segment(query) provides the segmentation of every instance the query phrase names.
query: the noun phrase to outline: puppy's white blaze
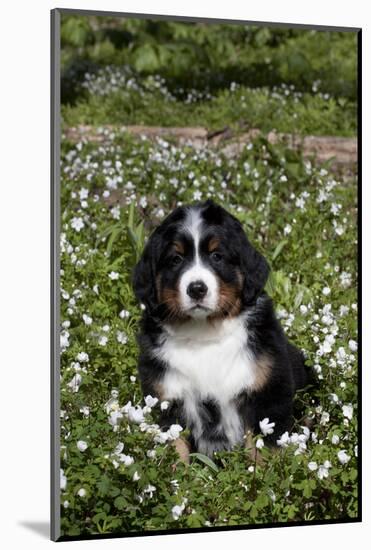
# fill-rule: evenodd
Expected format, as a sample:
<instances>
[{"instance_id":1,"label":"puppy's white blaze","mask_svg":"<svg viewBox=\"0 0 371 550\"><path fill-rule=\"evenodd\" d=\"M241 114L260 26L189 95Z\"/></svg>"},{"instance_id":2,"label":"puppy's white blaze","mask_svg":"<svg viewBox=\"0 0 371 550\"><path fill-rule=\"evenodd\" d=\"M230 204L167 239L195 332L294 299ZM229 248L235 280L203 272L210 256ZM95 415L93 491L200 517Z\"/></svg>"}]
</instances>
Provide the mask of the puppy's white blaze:
<instances>
[{"instance_id":1,"label":"puppy's white blaze","mask_svg":"<svg viewBox=\"0 0 371 550\"><path fill-rule=\"evenodd\" d=\"M198 250L200 235L200 230L202 223L202 219L200 215L201 214L201 210L193 208L189 208L186 218L183 224L183 229L189 233L192 237L195 245L196 255L196 261L198 257Z\"/></svg>"},{"instance_id":2,"label":"puppy's white blaze","mask_svg":"<svg viewBox=\"0 0 371 550\"><path fill-rule=\"evenodd\" d=\"M218 303L218 283L217 279L212 271L202 264L199 253L199 246L202 222L202 219L200 215L201 211L196 209L190 209L183 225L184 230L190 234L194 243L195 256L193 265L188 270L184 272L180 279L179 288L181 305L183 309L188 310L196 304L187 293L187 289L190 283L198 281L204 282L208 289L206 294L202 301L202 305L210 310L215 310ZM197 317L201 318L210 314L210 311L200 310L193 310L191 313L192 317Z\"/></svg>"},{"instance_id":3,"label":"puppy's white blaze","mask_svg":"<svg viewBox=\"0 0 371 550\"><path fill-rule=\"evenodd\" d=\"M179 399L184 401L188 423L194 424L193 432L197 440L201 436L202 428L197 411L197 403L203 400L212 399L218 403L222 412L221 420L222 426L231 446L243 440L243 429L233 400L242 390L252 388L255 383L258 367L248 346L245 322L246 313L232 319L227 319L211 324L201 320L177 326L166 325L164 338L160 347L155 350L155 355L166 363L168 367L163 381L164 399L168 400Z\"/></svg>"}]
</instances>

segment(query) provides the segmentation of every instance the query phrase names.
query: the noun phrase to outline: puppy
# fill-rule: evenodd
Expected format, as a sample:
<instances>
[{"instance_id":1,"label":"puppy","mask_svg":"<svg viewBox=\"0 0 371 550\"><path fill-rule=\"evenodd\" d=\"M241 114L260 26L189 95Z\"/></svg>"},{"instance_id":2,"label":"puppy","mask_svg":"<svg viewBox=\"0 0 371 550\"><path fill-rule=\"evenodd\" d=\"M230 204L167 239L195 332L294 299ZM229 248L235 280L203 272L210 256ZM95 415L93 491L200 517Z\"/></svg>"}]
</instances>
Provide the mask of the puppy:
<instances>
[{"instance_id":1,"label":"puppy","mask_svg":"<svg viewBox=\"0 0 371 550\"><path fill-rule=\"evenodd\" d=\"M162 412L160 424L164 430L176 422L190 430L190 449L212 457L214 451L229 450L245 441L247 432L260 434L259 422L265 418L275 423L274 432L265 438L266 443L274 445L281 434L291 429L293 421L293 399L296 390L306 385L309 380L302 353L288 341L275 315L272 301L263 290L268 277L269 267L266 260L249 242L238 219L209 199L200 205L177 207L152 234L134 271L133 286L137 299L145 306L138 338L140 353L138 369L144 395L152 395L169 402L168 408Z\"/></svg>"}]
</instances>

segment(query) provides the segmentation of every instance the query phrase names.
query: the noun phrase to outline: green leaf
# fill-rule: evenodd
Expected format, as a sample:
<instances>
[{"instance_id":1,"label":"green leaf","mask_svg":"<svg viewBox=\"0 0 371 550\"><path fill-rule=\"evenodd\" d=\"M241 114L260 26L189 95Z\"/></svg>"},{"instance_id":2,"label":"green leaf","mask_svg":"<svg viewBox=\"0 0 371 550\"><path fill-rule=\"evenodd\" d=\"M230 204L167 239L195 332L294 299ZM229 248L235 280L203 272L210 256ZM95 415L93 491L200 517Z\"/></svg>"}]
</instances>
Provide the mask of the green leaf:
<instances>
[{"instance_id":1,"label":"green leaf","mask_svg":"<svg viewBox=\"0 0 371 550\"><path fill-rule=\"evenodd\" d=\"M277 258L288 241L286 239L282 239L275 249L272 256L272 262Z\"/></svg>"},{"instance_id":2,"label":"green leaf","mask_svg":"<svg viewBox=\"0 0 371 550\"><path fill-rule=\"evenodd\" d=\"M273 272L271 271L269 274L267 282L265 286L265 289L267 293L271 295L274 294L275 288L275 276Z\"/></svg>"},{"instance_id":3,"label":"green leaf","mask_svg":"<svg viewBox=\"0 0 371 550\"><path fill-rule=\"evenodd\" d=\"M216 464L207 456L201 453L191 453L189 456L197 458L200 462L202 462L216 472L220 471L219 470Z\"/></svg>"},{"instance_id":4,"label":"green leaf","mask_svg":"<svg viewBox=\"0 0 371 550\"><path fill-rule=\"evenodd\" d=\"M125 498L121 496L118 496L114 501L114 506L119 510L123 510L126 506L127 503L126 502Z\"/></svg>"},{"instance_id":5,"label":"green leaf","mask_svg":"<svg viewBox=\"0 0 371 550\"><path fill-rule=\"evenodd\" d=\"M294 304L294 308L297 309L301 304L303 299L304 293L303 289L302 291L301 289L297 294L295 298Z\"/></svg>"}]
</instances>

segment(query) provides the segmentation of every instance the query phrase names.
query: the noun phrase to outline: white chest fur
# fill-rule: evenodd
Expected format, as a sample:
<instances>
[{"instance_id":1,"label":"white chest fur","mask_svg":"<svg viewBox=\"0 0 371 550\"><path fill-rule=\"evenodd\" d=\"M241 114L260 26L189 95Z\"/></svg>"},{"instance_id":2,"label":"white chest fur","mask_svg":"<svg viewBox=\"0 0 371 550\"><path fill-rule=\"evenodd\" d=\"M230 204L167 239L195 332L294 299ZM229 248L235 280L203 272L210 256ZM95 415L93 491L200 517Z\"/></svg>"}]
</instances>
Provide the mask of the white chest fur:
<instances>
[{"instance_id":1,"label":"white chest fur","mask_svg":"<svg viewBox=\"0 0 371 550\"><path fill-rule=\"evenodd\" d=\"M257 366L247 344L247 336L245 324L245 317L241 316L236 318L220 321L213 325L202 320L198 321L193 321L175 328L167 326L163 344L156 352L157 357L167 363L168 369L164 382L164 390L169 398L182 398L186 392L195 392L202 398L213 398L224 403L236 396L241 390L254 386Z\"/></svg>"},{"instance_id":2,"label":"white chest fur","mask_svg":"<svg viewBox=\"0 0 371 550\"><path fill-rule=\"evenodd\" d=\"M214 326L202 320L190 322L176 327L167 325L162 346L156 350L156 356L167 364L168 368L162 383L163 398L168 400L179 399L183 401L187 414L187 418L193 423L196 437L201 437L202 430L197 413L197 403L204 400L212 399L219 405L222 415L221 424L232 446L242 438L242 428L233 399L243 390L253 387L257 374L257 365L248 347L245 322L246 317L242 315L235 318L216 322ZM202 453L202 446L199 441L199 447ZM209 452L206 447L203 452Z\"/></svg>"}]
</instances>

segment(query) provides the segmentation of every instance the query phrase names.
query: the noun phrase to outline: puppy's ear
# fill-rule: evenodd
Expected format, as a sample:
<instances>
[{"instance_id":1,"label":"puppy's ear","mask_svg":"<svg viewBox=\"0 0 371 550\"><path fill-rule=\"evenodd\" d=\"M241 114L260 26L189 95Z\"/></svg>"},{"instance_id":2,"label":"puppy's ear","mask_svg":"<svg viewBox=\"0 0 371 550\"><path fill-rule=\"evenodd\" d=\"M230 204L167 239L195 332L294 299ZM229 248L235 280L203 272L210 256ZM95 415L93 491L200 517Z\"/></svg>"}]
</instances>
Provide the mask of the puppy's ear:
<instances>
[{"instance_id":1,"label":"puppy's ear","mask_svg":"<svg viewBox=\"0 0 371 550\"><path fill-rule=\"evenodd\" d=\"M253 302L263 290L268 278L270 268L266 260L252 245L248 240L244 231L239 221L236 220L238 227L236 227L239 237L239 242L240 266L243 277L243 289L242 291L244 303L248 304Z\"/></svg>"},{"instance_id":2,"label":"puppy's ear","mask_svg":"<svg viewBox=\"0 0 371 550\"><path fill-rule=\"evenodd\" d=\"M157 305L156 285L155 278L156 256L156 240L155 235L152 235L146 245L141 258L134 269L132 282L135 295L138 301L144 305L148 311L152 311Z\"/></svg>"}]
</instances>

